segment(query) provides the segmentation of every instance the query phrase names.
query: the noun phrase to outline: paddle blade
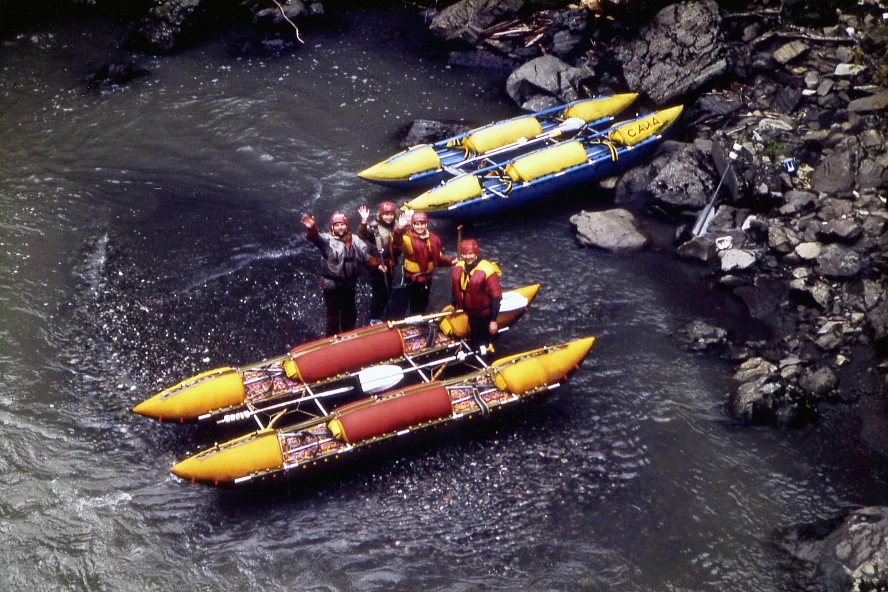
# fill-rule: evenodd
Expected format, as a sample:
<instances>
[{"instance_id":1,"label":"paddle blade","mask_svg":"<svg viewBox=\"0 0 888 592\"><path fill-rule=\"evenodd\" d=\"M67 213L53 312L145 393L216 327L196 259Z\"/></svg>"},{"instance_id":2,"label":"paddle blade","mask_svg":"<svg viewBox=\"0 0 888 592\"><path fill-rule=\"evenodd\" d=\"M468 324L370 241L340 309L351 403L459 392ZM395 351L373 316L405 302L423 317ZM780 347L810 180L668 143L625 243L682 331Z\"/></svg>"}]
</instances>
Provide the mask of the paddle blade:
<instances>
[{"instance_id":1,"label":"paddle blade","mask_svg":"<svg viewBox=\"0 0 888 592\"><path fill-rule=\"evenodd\" d=\"M525 308L529 303L528 298L516 291L503 292L500 308L500 312L511 312Z\"/></svg>"},{"instance_id":2,"label":"paddle blade","mask_svg":"<svg viewBox=\"0 0 888 592\"><path fill-rule=\"evenodd\" d=\"M380 365L368 368L359 372L359 378L362 390L368 394L372 394L386 391L397 385L404 377L404 372L398 365Z\"/></svg>"}]
</instances>

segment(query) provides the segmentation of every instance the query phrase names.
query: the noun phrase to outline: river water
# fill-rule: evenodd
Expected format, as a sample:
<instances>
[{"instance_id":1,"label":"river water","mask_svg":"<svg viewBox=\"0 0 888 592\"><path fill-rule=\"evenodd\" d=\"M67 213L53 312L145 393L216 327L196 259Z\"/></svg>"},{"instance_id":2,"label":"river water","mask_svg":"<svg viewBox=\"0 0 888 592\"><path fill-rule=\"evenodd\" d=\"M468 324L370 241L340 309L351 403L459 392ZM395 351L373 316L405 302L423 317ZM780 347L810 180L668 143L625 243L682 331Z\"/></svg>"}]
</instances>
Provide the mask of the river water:
<instances>
[{"instance_id":1,"label":"river water","mask_svg":"<svg viewBox=\"0 0 888 592\"><path fill-rule=\"evenodd\" d=\"M324 219L335 209L408 197L358 180L354 173L397 150L396 129L417 117L460 119L479 124L518 113L502 94L502 74L452 69L422 54L422 25L391 9L349 9L335 27L303 32L307 43L288 55L238 56L226 36L167 57L134 56L152 74L123 87L90 87L85 80L108 60L129 58L115 49L127 29L121 23L85 20L46 23L3 34L0 57L0 477L1 581L17 590L500 590L794 590L791 567L773 546L774 530L862 503L885 503L881 462L859 447L837 452L831 438L849 426L790 432L736 427L724 417L728 366L718 359L684 352L669 335L696 317L743 326L742 311L688 268L658 249L635 255L612 255L577 247L568 220L570 212L596 204L594 190L585 189L554 203L466 229L503 268L506 287L538 282L544 286L530 313L500 340L500 352L515 352L593 334L599 339L582 369L550 399L510 419L460 432L315 480L234 493L179 482L167 472L172 463L224 436L211 430L150 422L129 412L135 403L181 379L211 367L255 361L321 335L323 322L315 253L302 237L298 218L305 211ZM449 252L455 248L455 226L435 222ZM437 281L432 301L447 304L446 282ZM366 321L366 289L359 300Z\"/></svg>"}]
</instances>

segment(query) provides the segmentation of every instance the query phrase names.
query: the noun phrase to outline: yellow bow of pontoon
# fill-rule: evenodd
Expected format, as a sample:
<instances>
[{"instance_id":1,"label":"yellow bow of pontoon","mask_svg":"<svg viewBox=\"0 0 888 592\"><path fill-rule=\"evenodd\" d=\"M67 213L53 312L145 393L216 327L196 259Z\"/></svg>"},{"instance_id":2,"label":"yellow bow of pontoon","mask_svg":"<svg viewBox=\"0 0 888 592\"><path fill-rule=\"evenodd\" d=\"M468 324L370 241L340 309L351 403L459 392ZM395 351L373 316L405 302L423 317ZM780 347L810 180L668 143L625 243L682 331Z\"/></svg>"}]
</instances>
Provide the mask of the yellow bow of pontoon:
<instances>
[{"instance_id":1,"label":"yellow bow of pontoon","mask_svg":"<svg viewBox=\"0 0 888 592\"><path fill-rule=\"evenodd\" d=\"M445 364L462 361L469 352L464 339L469 334L468 317L462 312L444 312L373 325L299 346L284 355L239 367L223 367L205 372L174 385L137 405L133 412L162 421L189 422L213 421L230 423L282 411L300 411L306 404L323 413L329 402L379 390L379 383L391 389L405 374L412 373L427 381L426 372L431 372ZM498 322L504 331L525 312L539 290L539 283L504 292ZM405 362L403 369L396 365Z\"/></svg>"},{"instance_id":2,"label":"yellow bow of pontoon","mask_svg":"<svg viewBox=\"0 0 888 592\"><path fill-rule=\"evenodd\" d=\"M449 176L464 171L481 168L509 159L516 155L561 139L572 137L584 130L593 130L608 124L637 98L637 93L627 93L577 101L535 113L493 123L434 143L414 146L360 172L359 176L366 180L385 185L404 188L429 187Z\"/></svg>"},{"instance_id":3,"label":"yellow bow of pontoon","mask_svg":"<svg viewBox=\"0 0 888 592\"><path fill-rule=\"evenodd\" d=\"M373 444L458 420L489 416L492 412L541 397L555 388L583 361L595 340L592 336L565 344L546 347L498 360L487 368L445 381L434 381L388 392L343 406L332 413L283 428L268 428L215 446L184 460L172 467L171 473L190 481L218 485L231 485L283 476L291 471L311 469L342 458Z\"/></svg>"}]
</instances>

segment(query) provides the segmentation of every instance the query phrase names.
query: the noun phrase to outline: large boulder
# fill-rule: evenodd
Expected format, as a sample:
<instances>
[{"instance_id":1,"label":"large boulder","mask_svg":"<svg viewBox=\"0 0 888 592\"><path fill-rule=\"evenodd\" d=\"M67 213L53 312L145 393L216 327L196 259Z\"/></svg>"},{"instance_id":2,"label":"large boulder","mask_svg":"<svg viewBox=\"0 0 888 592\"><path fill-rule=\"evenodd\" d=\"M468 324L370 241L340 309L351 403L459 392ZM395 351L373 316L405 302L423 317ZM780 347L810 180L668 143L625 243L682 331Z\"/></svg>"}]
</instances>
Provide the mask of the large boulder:
<instances>
[{"instance_id":1,"label":"large boulder","mask_svg":"<svg viewBox=\"0 0 888 592\"><path fill-rule=\"evenodd\" d=\"M424 119L417 119L410 123L404 133L404 137L399 144L403 148L408 148L419 144L432 143L469 131L472 127L467 125L458 123Z\"/></svg>"},{"instance_id":2,"label":"large boulder","mask_svg":"<svg viewBox=\"0 0 888 592\"><path fill-rule=\"evenodd\" d=\"M642 250L650 243L650 239L639 229L639 223L631 213L621 208L602 212L590 212L584 211L570 218L571 223L577 228L577 238L582 244L610 251L625 252Z\"/></svg>"},{"instance_id":3,"label":"large boulder","mask_svg":"<svg viewBox=\"0 0 888 592\"><path fill-rule=\"evenodd\" d=\"M837 516L815 523L793 527L780 534L781 546L793 556L811 567L811 574L817 581L819 590L841 592L852 590L884 590L888 584L888 507L879 506L861 508L847 514Z\"/></svg>"},{"instance_id":4,"label":"large boulder","mask_svg":"<svg viewBox=\"0 0 888 592\"><path fill-rule=\"evenodd\" d=\"M479 40L481 32L495 23L505 18L512 18L515 14L524 5L524 0L462 0L441 10L433 19L430 25L430 30L441 38L450 41L458 40L473 45Z\"/></svg>"},{"instance_id":5,"label":"large boulder","mask_svg":"<svg viewBox=\"0 0 888 592\"><path fill-rule=\"evenodd\" d=\"M723 348L727 342L727 330L714 326L698 319L693 321L675 333L676 339L688 350L694 352L709 352Z\"/></svg>"},{"instance_id":6,"label":"large boulder","mask_svg":"<svg viewBox=\"0 0 888 592\"><path fill-rule=\"evenodd\" d=\"M847 194L854 188L855 174L859 152L859 146L855 140L850 139L841 144L821 162L811 177L811 186L817 191L830 194Z\"/></svg>"},{"instance_id":7,"label":"large boulder","mask_svg":"<svg viewBox=\"0 0 888 592\"><path fill-rule=\"evenodd\" d=\"M728 66L721 36L719 7L714 0L703 0L675 4L668 6L657 13L649 24L641 28L633 38L615 43L612 49L614 59L620 66L628 88L645 93L658 105L674 102L679 98L689 94L728 71Z\"/></svg>"},{"instance_id":8,"label":"large boulder","mask_svg":"<svg viewBox=\"0 0 888 592\"><path fill-rule=\"evenodd\" d=\"M861 255L849 247L837 243L833 243L825 246L821 251L816 260L817 264L817 272L821 275L832 278L852 278L857 276L866 265Z\"/></svg>"},{"instance_id":9,"label":"large boulder","mask_svg":"<svg viewBox=\"0 0 888 592\"><path fill-rule=\"evenodd\" d=\"M134 36L136 42L141 45L146 44L155 51L169 52L176 48L179 42L179 37L189 29L193 15L200 6L203 0L162 0L148 12Z\"/></svg>"},{"instance_id":10,"label":"large boulder","mask_svg":"<svg viewBox=\"0 0 888 592\"><path fill-rule=\"evenodd\" d=\"M553 99L554 103L566 103L579 99L578 89L581 81L591 74L587 70L570 66L555 56L547 56L536 58L522 65L509 76L506 82L506 91L513 100L519 105L524 106L540 95Z\"/></svg>"},{"instance_id":11,"label":"large boulder","mask_svg":"<svg viewBox=\"0 0 888 592\"><path fill-rule=\"evenodd\" d=\"M710 157L695 145L673 141L666 141L659 149L655 157L647 164L632 169L620 177L615 188L615 203L625 203L642 200L647 201L649 206L666 211L673 216L702 209L708 203L716 184L716 172Z\"/></svg>"}]
</instances>

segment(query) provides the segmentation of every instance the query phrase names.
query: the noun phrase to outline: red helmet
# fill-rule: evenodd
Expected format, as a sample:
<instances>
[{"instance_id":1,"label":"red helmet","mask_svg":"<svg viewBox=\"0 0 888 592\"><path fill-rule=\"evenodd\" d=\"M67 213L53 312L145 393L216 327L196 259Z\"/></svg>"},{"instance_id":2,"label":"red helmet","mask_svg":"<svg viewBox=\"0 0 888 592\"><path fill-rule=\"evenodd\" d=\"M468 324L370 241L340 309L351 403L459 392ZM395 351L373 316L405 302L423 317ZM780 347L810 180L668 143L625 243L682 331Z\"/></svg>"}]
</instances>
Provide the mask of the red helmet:
<instances>
[{"instance_id":1,"label":"red helmet","mask_svg":"<svg viewBox=\"0 0 888 592\"><path fill-rule=\"evenodd\" d=\"M348 226L349 222L346 214L342 212L336 212L331 215L330 221L331 232L335 223L344 223L348 230Z\"/></svg>"},{"instance_id":2,"label":"red helmet","mask_svg":"<svg viewBox=\"0 0 888 592\"><path fill-rule=\"evenodd\" d=\"M423 222L428 223L428 215L424 212L415 212L412 216L411 220L411 224L418 222Z\"/></svg>"},{"instance_id":3,"label":"red helmet","mask_svg":"<svg viewBox=\"0 0 888 592\"><path fill-rule=\"evenodd\" d=\"M396 214L396 206L393 202L389 201L385 201L379 205L378 212L380 216L388 213L392 214Z\"/></svg>"},{"instance_id":4,"label":"red helmet","mask_svg":"<svg viewBox=\"0 0 888 592\"><path fill-rule=\"evenodd\" d=\"M459 245L459 254L462 255L474 253L476 256L480 254L480 247L475 239L467 239L461 241Z\"/></svg>"}]
</instances>

